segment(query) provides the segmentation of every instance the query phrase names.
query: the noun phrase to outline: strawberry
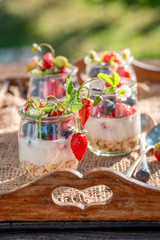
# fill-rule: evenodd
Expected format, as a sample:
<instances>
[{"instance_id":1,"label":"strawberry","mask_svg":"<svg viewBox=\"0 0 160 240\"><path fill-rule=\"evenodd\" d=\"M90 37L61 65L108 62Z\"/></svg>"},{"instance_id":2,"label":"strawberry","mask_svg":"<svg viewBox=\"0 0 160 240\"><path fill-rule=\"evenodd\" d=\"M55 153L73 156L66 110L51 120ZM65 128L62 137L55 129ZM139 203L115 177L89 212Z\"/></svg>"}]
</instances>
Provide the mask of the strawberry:
<instances>
[{"instance_id":1,"label":"strawberry","mask_svg":"<svg viewBox=\"0 0 160 240\"><path fill-rule=\"evenodd\" d=\"M63 110L60 110L56 111L52 112L54 113L50 112L49 117L54 117L63 115L62 114ZM67 111L65 112L70 112L70 111L67 107ZM64 107L60 107L63 109L64 109Z\"/></svg>"},{"instance_id":2,"label":"strawberry","mask_svg":"<svg viewBox=\"0 0 160 240\"><path fill-rule=\"evenodd\" d=\"M154 150L153 151L154 155L159 162L160 160L160 142L158 142L155 146Z\"/></svg>"},{"instance_id":3,"label":"strawberry","mask_svg":"<svg viewBox=\"0 0 160 240\"><path fill-rule=\"evenodd\" d=\"M64 97L65 93L65 89L64 87L63 80L61 79L55 79L57 80L52 79L54 80L48 80L46 81L44 86L43 89L43 94L44 96L53 95L58 98L60 98Z\"/></svg>"},{"instance_id":4,"label":"strawberry","mask_svg":"<svg viewBox=\"0 0 160 240\"><path fill-rule=\"evenodd\" d=\"M135 108L130 106L123 103L121 103L117 102L115 105L115 109L113 113L113 117L118 118L126 117L126 116L134 114L136 111L136 109Z\"/></svg>"},{"instance_id":5,"label":"strawberry","mask_svg":"<svg viewBox=\"0 0 160 240\"><path fill-rule=\"evenodd\" d=\"M80 125L84 128L86 123L90 116L91 110L91 104L89 99L85 98L83 98L82 101L83 106L79 111Z\"/></svg>"},{"instance_id":6,"label":"strawberry","mask_svg":"<svg viewBox=\"0 0 160 240\"><path fill-rule=\"evenodd\" d=\"M117 88L121 87L123 84L121 80L120 82L117 86ZM112 87L106 82L105 81L105 85L108 89L108 87Z\"/></svg>"},{"instance_id":7,"label":"strawberry","mask_svg":"<svg viewBox=\"0 0 160 240\"><path fill-rule=\"evenodd\" d=\"M63 67L62 67L59 73L68 73L68 75L71 71L71 69L65 66Z\"/></svg>"},{"instance_id":8,"label":"strawberry","mask_svg":"<svg viewBox=\"0 0 160 240\"><path fill-rule=\"evenodd\" d=\"M117 73L122 77L131 78L131 73L129 67L126 65L120 65L117 69Z\"/></svg>"},{"instance_id":9,"label":"strawberry","mask_svg":"<svg viewBox=\"0 0 160 240\"><path fill-rule=\"evenodd\" d=\"M72 137L71 142L71 148L73 153L79 162L80 161L83 159L83 158L87 150L88 144L87 138L86 135L83 134L83 133L77 132L79 133L75 133Z\"/></svg>"},{"instance_id":10,"label":"strawberry","mask_svg":"<svg viewBox=\"0 0 160 240\"><path fill-rule=\"evenodd\" d=\"M42 71L46 69L49 69L54 67L53 62L53 56L51 52L47 52L43 55L42 60L42 66L40 66L40 68Z\"/></svg>"},{"instance_id":11,"label":"strawberry","mask_svg":"<svg viewBox=\"0 0 160 240\"><path fill-rule=\"evenodd\" d=\"M121 62L121 57L119 53L115 51L109 51L105 56L104 54L103 60L104 62L109 63L110 63L111 60L113 60L113 61L118 63L119 65Z\"/></svg>"}]
</instances>

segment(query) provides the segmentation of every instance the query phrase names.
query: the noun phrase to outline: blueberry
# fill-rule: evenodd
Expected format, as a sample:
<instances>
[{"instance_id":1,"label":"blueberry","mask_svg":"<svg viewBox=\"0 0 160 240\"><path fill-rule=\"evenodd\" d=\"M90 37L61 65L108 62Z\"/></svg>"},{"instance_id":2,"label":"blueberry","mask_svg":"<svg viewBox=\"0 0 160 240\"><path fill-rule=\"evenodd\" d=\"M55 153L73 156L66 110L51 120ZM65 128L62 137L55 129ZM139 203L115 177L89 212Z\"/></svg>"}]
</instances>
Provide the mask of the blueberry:
<instances>
[{"instance_id":1,"label":"blueberry","mask_svg":"<svg viewBox=\"0 0 160 240\"><path fill-rule=\"evenodd\" d=\"M68 129L65 129L61 130L60 135L60 136L65 138L66 139L73 133L72 130L67 128Z\"/></svg>"},{"instance_id":2,"label":"blueberry","mask_svg":"<svg viewBox=\"0 0 160 240\"><path fill-rule=\"evenodd\" d=\"M128 97L126 101L125 102L125 103L130 105L131 106L135 105L136 101L136 98L132 96L130 97Z\"/></svg>"},{"instance_id":3,"label":"blueberry","mask_svg":"<svg viewBox=\"0 0 160 240\"><path fill-rule=\"evenodd\" d=\"M36 124L33 122L26 122L28 123L24 123L22 126L22 130L25 135L29 137L33 137L36 136Z\"/></svg>"},{"instance_id":4,"label":"blueberry","mask_svg":"<svg viewBox=\"0 0 160 240\"><path fill-rule=\"evenodd\" d=\"M114 102L110 101L111 100L106 99L101 108L102 110L102 114L110 114L114 111L115 107L115 106Z\"/></svg>"},{"instance_id":5,"label":"blueberry","mask_svg":"<svg viewBox=\"0 0 160 240\"><path fill-rule=\"evenodd\" d=\"M45 140L51 137L54 139L56 139L57 134L57 130L58 126L57 124L54 124L50 125L42 125L41 128L41 133L42 139L46 139ZM40 132L39 135L40 137Z\"/></svg>"},{"instance_id":6,"label":"blueberry","mask_svg":"<svg viewBox=\"0 0 160 240\"><path fill-rule=\"evenodd\" d=\"M32 84L37 87L43 87L45 81L43 79L43 81L35 79L32 81Z\"/></svg>"},{"instance_id":7,"label":"blueberry","mask_svg":"<svg viewBox=\"0 0 160 240\"><path fill-rule=\"evenodd\" d=\"M42 91L40 89L36 88L33 90L32 90L30 95L34 97L38 97L37 96L41 98L43 98L44 97Z\"/></svg>"}]
</instances>

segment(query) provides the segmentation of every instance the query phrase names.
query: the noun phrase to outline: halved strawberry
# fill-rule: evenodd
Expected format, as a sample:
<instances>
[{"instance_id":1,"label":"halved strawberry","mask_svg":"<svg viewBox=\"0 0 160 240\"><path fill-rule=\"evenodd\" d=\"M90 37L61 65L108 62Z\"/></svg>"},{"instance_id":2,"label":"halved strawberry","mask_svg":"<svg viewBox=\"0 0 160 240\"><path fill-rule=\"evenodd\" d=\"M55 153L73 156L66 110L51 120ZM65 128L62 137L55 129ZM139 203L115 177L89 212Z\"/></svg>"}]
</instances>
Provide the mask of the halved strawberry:
<instances>
[{"instance_id":1,"label":"halved strawberry","mask_svg":"<svg viewBox=\"0 0 160 240\"><path fill-rule=\"evenodd\" d=\"M136 111L136 109L135 108L130 106L126 104L117 102L115 105L115 109L113 113L113 117L118 118L126 117L126 116L134 114Z\"/></svg>"},{"instance_id":2,"label":"halved strawberry","mask_svg":"<svg viewBox=\"0 0 160 240\"><path fill-rule=\"evenodd\" d=\"M129 68L129 66L125 65L120 65L117 69L117 73L122 77L131 78L131 72Z\"/></svg>"},{"instance_id":3,"label":"halved strawberry","mask_svg":"<svg viewBox=\"0 0 160 240\"><path fill-rule=\"evenodd\" d=\"M63 67L62 67L59 73L68 73L68 75L71 71L71 69L65 66Z\"/></svg>"},{"instance_id":4,"label":"halved strawberry","mask_svg":"<svg viewBox=\"0 0 160 240\"><path fill-rule=\"evenodd\" d=\"M85 134L78 132L79 133L75 133L72 137L71 142L71 148L73 153L79 162L80 161L83 159L83 158L87 150L88 144L87 138Z\"/></svg>"},{"instance_id":5,"label":"halved strawberry","mask_svg":"<svg viewBox=\"0 0 160 240\"><path fill-rule=\"evenodd\" d=\"M80 122L81 126L84 128L86 123L90 116L91 110L91 104L89 99L85 98L83 99L82 100L83 107L79 110L79 114Z\"/></svg>"},{"instance_id":6,"label":"halved strawberry","mask_svg":"<svg viewBox=\"0 0 160 240\"><path fill-rule=\"evenodd\" d=\"M45 81L45 83L43 89L43 95L45 96L52 95L58 98L60 98L64 97L65 93L65 91L64 84L62 79L55 79L57 80L52 79L54 80L49 80Z\"/></svg>"}]
</instances>

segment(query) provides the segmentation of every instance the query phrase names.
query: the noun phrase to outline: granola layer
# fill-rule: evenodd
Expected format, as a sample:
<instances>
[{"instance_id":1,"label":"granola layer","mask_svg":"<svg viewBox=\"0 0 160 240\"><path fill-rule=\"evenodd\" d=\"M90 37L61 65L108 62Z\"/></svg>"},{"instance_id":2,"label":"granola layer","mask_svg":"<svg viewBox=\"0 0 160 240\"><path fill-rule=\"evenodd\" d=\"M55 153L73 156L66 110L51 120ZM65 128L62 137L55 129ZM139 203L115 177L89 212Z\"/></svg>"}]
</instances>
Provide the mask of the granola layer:
<instances>
[{"instance_id":1,"label":"granola layer","mask_svg":"<svg viewBox=\"0 0 160 240\"><path fill-rule=\"evenodd\" d=\"M76 170L78 166L78 161L75 159L67 161L60 160L57 164L53 164L50 162L49 162L44 165L43 165L40 167L31 163L32 162L26 161L21 161L21 167L23 170L24 175L30 180L32 180L52 171L53 170L61 170L72 169Z\"/></svg>"},{"instance_id":2,"label":"granola layer","mask_svg":"<svg viewBox=\"0 0 160 240\"><path fill-rule=\"evenodd\" d=\"M135 148L139 141L139 138L137 137L130 137L127 139L123 139L125 140L118 142L120 141L109 141L103 140L99 138L92 138L88 137L89 143L89 144L94 151L96 152L96 151L104 153L110 152L112 153L116 152L114 153L128 152Z\"/></svg>"}]
</instances>

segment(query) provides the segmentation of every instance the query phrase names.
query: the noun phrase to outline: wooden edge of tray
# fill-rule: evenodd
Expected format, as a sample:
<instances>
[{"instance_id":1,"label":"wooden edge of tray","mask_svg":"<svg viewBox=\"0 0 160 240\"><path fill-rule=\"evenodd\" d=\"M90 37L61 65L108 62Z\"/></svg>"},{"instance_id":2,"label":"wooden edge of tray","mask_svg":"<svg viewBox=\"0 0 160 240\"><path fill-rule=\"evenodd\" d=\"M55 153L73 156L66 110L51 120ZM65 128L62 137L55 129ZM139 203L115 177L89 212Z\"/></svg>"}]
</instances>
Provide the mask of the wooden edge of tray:
<instances>
[{"instance_id":1,"label":"wooden edge of tray","mask_svg":"<svg viewBox=\"0 0 160 240\"><path fill-rule=\"evenodd\" d=\"M80 173L74 170L62 171L55 171L44 176L37 180L18 189L0 195L0 221L76 221L160 221L160 216L159 212L160 206L160 189L127 177L120 173L114 170L105 168L96 168L91 170L84 176ZM65 206L59 205L53 201L53 191L59 187L71 187L79 190L80 195L83 189L89 188L98 185L105 185L113 192L111 199L100 203L89 204L83 203L79 205L74 203L69 205L65 204Z\"/></svg>"}]
</instances>

